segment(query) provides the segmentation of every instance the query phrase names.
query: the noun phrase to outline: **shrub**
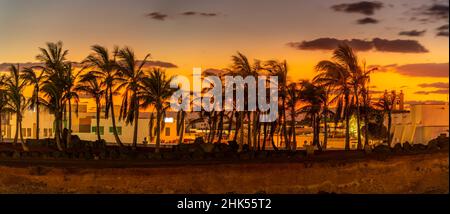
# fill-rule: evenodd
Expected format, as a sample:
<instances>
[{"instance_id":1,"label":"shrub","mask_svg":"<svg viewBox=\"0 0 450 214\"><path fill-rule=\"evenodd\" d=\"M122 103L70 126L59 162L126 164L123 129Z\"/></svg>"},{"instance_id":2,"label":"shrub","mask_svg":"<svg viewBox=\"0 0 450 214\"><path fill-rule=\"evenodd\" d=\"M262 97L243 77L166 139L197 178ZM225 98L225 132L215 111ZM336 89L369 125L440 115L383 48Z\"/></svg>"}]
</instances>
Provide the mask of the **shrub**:
<instances>
[{"instance_id":1,"label":"shrub","mask_svg":"<svg viewBox=\"0 0 450 214\"><path fill-rule=\"evenodd\" d=\"M396 153L402 153L403 151L403 149L402 144L398 143L396 144L395 145L392 149L393 152Z\"/></svg>"},{"instance_id":2,"label":"shrub","mask_svg":"<svg viewBox=\"0 0 450 214\"><path fill-rule=\"evenodd\" d=\"M373 150L373 152L378 153L390 153L391 151L389 147L390 146L384 145L380 145L376 146Z\"/></svg>"}]
</instances>

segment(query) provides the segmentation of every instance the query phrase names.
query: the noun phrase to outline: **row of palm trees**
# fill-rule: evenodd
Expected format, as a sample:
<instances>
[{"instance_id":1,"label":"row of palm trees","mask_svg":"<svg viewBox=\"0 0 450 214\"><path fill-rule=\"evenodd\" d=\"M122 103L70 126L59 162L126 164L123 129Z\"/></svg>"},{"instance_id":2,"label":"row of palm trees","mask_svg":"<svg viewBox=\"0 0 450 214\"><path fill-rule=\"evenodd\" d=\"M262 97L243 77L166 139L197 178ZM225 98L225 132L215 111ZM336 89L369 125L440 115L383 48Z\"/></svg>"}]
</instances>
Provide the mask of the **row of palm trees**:
<instances>
[{"instance_id":1,"label":"row of palm trees","mask_svg":"<svg viewBox=\"0 0 450 214\"><path fill-rule=\"evenodd\" d=\"M104 47L97 45L91 47L92 52L78 65L67 60L68 51L63 48L62 42L48 43L46 48L41 48L36 58L42 65L25 68L21 68L17 65L10 65L10 75L0 76L0 112L9 112L16 115L16 132L13 143L17 143L19 138L24 151L29 149L23 141L22 130L23 113L28 108L36 109L36 138L39 139L39 108L47 108L55 117L55 141L59 151L71 146L72 112L77 113L80 92L89 95L96 102L96 123L99 128L102 108L106 119L111 117L113 133L117 144L123 146L117 130L114 106L114 97L123 96L118 118L134 126L132 145L136 149L137 141L140 109L155 108L156 117L152 112L149 122L149 131L151 140L155 135L156 151L159 151L161 140L161 131L164 127L164 117L170 105L168 101L175 90L170 87L171 78L161 68L147 69L146 64L150 57L149 53L140 61L130 47L116 48L111 51ZM274 140L274 135L281 136L286 148L296 150L296 117L302 113L313 129L313 144L320 149L327 149L328 121L338 122L345 121L345 148L350 150L350 117L356 115L358 148L363 149L361 121L369 125L370 113L377 106L388 112L392 111L393 101L386 96L373 106L369 94L370 73L375 69L366 70L350 47L344 44L335 50L331 61L320 61L316 67L318 74L312 81L304 80L297 82L288 80L288 66L286 61L272 61L263 62L256 59L252 64L246 56L240 53L232 57L232 66L224 71L222 75L256 76L265 74L279 77L278 120L270 123L259 122L259 116L264 112L254 111L226 111L199 112L199 119L187 121L186 112L180 111L177 115L177 132L182 143L186 126L198 122L206 122L210 129L205 137L208 142L221 142L226 123L230 134L234 128L233 140L243 145L247 144L252 150L266 149L266 142L271 142L273 148L277 150ZM23 92L27 86L32 86L33 90L32 96L26 100ZM369 132L366 124L364 125L364 146L369 145ZM322 121L324 137L322 144L319 138ZM67 121L67 134L63 133L63 121ZM96 133L98 140L102 140L98 127ZM75 111L71 109L75 105ZM247 94L249 89L245 88Z\"/></svg>"}]
</instances>

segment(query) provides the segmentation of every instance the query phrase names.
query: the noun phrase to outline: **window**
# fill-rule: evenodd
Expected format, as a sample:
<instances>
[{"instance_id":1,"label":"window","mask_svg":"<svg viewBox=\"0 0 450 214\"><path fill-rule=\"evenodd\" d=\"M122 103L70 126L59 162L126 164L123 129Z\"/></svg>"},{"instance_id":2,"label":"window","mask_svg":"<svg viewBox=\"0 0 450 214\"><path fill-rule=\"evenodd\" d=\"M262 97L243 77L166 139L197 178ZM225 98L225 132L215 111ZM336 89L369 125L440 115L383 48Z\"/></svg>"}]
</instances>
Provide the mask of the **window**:
<instances>
[{"instance_id":1,"label":"window","mask_svg":"<svg viewBox=\"0 0 450 214\"><path fill-rule=\"evenodd\" d=\"M52 129L50 127L48 130L48 136L51 137L53 132L52 133Z\"/></svg>"},{"instance_id":2,"label":"window","mask_svg":"<svg viewBox=\"0 0 450 214\"><path fill-rule=\"evenodd\" d=\"M122 135L122 127L118 126L116 126L117 133L118 135ZM109 133L114 133L113 128L114 127L109 127Z\"/></svg>"},{"instance_id":3,"label":"window","mask_svg":"<svg viewBox=\"0 0 450 214\"><path fill-rule=\"evenodd\" d=\"M105 127L101 126L99 128L100 135L104 135L104 128ZM92 127L92 132L95 133L97 132L97 127L95 126Z\"/></svg>"},{"instance_id":4,"label":"window","mask_svg":"<svg viewBox=\"0 0 450 214\"><path fill-rule=\"evenodd\" d=\"M32 131L31 128L27 128L27 137L31 137L32 133L30 132Z\"/></svg>"},{"instance_id":5,"label":"window","mask_svg":"<svg viewBox=\"0 0 450 214\"><path fill-rule=\"evenodd\" d=\"M47 128L44 128L43 132L44 130L44 137L48 137L47 136L48 131Z\"/></svg>"},{"instance_id":6,"label":"window","mask_svg":"<svg viewBox=\"0 0 450 214\"><path fill-rule=\"evenodd\" d=\"M170 128L165 128L165 136L170 136Z\"/></svg>"}]
</instances>

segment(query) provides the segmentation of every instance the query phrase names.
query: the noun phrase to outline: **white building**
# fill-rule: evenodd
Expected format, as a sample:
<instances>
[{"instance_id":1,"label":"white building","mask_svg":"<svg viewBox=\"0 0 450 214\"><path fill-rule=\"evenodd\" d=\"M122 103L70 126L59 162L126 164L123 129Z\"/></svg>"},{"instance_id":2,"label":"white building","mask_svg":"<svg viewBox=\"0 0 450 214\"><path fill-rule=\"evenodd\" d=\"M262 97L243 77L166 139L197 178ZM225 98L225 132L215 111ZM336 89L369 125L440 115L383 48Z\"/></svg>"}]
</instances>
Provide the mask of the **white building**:
<instances>
[{"instance_id":1,"label":"white building","mask_svg":"<svg viewBox=\"0 0 450 214\"><path fill-rule=\"evenodd\" d=\"M83 140L88 140L93 141L97 140L96 129L96 113L88 110L87 103L79 103L78 114L74 112L72 114L72 134L77 135ZM170 144L177 143L179 138L176 129L176 113L172 112L166 112L165 125L164 130L161 130L161 139L163 144ZM54 123L54 116L49 111L42 108L40 111L40 137L41 139L54 137L55 128ZM32 139L36 138L36 112L28 109L24 114L24 118L22 124L22 132L24 139ZM14 138L16 129L16 118L14 114L4 114L1 121L2 129L2 136L5 141L10 141ZM149 142L150 131L149 126L151 112L141 112L139 118L138 143L142 143L146 137ZM114 143L115 139L113 134L112 121L111 117L105 120L104 111L101 115L99 128L102 139L109 143ZM131 143L133 138L134 124L125 124L125 122L116 118L116 123L119 136L123 143ZM117 117L119 113L119 106L115 106L115 112ZM67 122L63 121L64 127L67 127ZM73 106L72 111L76 110Z\"/></svg>"},{"instance_id":2,"label":"white building","mask_svg":"<svg viewBox=\"0 0 450 214\"><path fill-rule=\"evenodd\" d=\"M398 113L394 113L392 116L392 128L393 138L392 145L405 142L414 143L427 144L431 140L441 135L445 135L448 136L449 132L449 106L447 102L446 104L425 104L411 105L410 110Z\"/></svg>"}]
</instances>

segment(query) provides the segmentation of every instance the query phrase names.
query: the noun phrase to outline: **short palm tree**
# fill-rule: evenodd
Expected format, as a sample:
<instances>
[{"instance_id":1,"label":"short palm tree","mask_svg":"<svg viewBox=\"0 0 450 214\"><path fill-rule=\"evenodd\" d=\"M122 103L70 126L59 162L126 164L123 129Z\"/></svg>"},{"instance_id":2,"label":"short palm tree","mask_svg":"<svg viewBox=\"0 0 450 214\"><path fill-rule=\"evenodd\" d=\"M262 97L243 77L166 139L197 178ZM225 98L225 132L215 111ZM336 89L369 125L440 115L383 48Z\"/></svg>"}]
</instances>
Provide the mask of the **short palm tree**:
<instances>
[{"instance_id":1,"label":"short palm tree","mask_svg":"<svg viewBox=\"0 0 450 214\"><path fill-rule=\"evenodd\" d=\"M313 145L317 146L321 151L323 146L321 146L319 137L320 131L320 126L321 114L325 98L325 91L323 87L319 87L308 81L303 81L299 84L301 85L300 94L300 98L302 102L306 105L301 108L301 112L306 113L306 118L310 118L311 122L311 125L313 129Z\"/></svg>"},{"instance_id":2,"label":"short palm tree","mask_svg":"<svg viewBox=\"0 0 450 214\"><path fill-rule=\"evenodd\" d=\"M40 72L38 75L34 69L32 68L25 68L22 72L20 77L25 81L27 85L29 85L33 87L32 97L29 100L30 106L28 106L32 109L35 109L36 113L36 139L39 140L40 136L40 122L39 118L40 112L40 103L42 102L42 98L40 96L40 90L43 83L44 72Z\"/></svg>"},{"instance_id":3,"label":"short palm tree","mask_svg":"<svg viewBox=\"0 0 450 214\"><path fill-rule=\"evenodd\" d=\"M5 84L6 88L6 96L8 100L7 107L8 110L16 115L16 131L14 139L14 144L17 144L19 135L20 135L20 140L22 147L25 152L29 150L23 139L22 126L23 114L27 106L27 102L24 95L24 91L26 86L26 82L20 78L20 70L19 65L15 66L11 64L10 71L10 78L7 79Z\"/></svg>"},{"instance_id":4,"label":"short palm tree","mask_svg":"<svg viewBox=\"0 0 450 214\"><path fill-rule=\"evenodd\" d=\"M8 101L6 88L6 84L8 77L5 75L1 75L0 78L0 143L4 142L3 141L3 133L2 128L3 114L6 113L6 109Z\"/></svg>"},{"instance_id":5,"label":"short palm tree","mask_svg":"<svg viewBox=\"0 0 450 214\"><path fill-rule=\"evenodd\" d=\"M124 89L122 103L120 113L120 118L125 120L127 124L134 122L134 128L132 145L134 149L137 147L138 127L139 115L140 103L138 95L139 86L141 82L144 78L144 72L143 68L147 61L150 55L146 55L142 61L138 61L135 56L134 52L130 47L125 47L125 48L118 50L116 54L118 58L117 67L116 67L121 76L123 76L124 81L119 84L117 90Z\"/></svg>"},{"instance_id":6,"label":"short palm tree","mask_svg":"<svg viewBox=\"0 0 450 214\"><path fill-rule=\"evenodd\" d=\"M79 97L77 92L75 89L77 82L78 76L80 75L81 71L76 72L71 63L67 63L64 67L63 72L63 76L62 80L64 85L63 100L63 105L69 109L67 110L68 114L67 129L68 131L66 140L67 146L72 146L71 139L72 139L71 134L72 136L72 102L74 102L75 106L75 111L76 115L78 113L78 109Z\"/></svg>"},{"instance_id":7,"label":"short palm tree","mask_svg":"<svg viewBox=\"0 0 450 214\"><path fill-rule=\"evenodd\" d=\"M297 108L298 105L300 101L300 87L298 83L292 82L287 86L286 91L286 107L289 108L291 120L290 123L290 138L292 138L292 144L291 149L295 150L297 145L296 134L296 129L295 131L296 125L296 117L298 113Z\"/></svg>"},{"instance_id":8,"label":"short palm tree","mask_svg":"<svg viewBox=\"0 0 450 214\"><path fill-rule=\"evenodd\" d=\"M97 130L96 128L97 140L99 141L101 140L100 131L99 126L100 128L100 120L101 106L101 101L105 95L107 91L100 86L99 78L93 73L88 73L86 74L81 76L81 77L78 84L75 88L74 90L80 92L84 93L92 97L94 100L96 104L96 120Z\"/></svg>"},{"instance_id":9,"label":"short palm tree","mask_svg":"<svg viewBox=\"0 0 450 214\"><path fill-rule=\"evenodd\" d=\"M124 82L120 74L117 70L116 55L111 56L111 55L107 48L99 45L95 45L91 47L93 52L83 61L83 64L92 69L91 74L92 73L99 79L101 88L104 88L105 110L105 118L107 119L109 116L109 111L111 114L113 132L116 142L119 146L123 146L118 134L114 107L114 96L119 93L116 90L117 83ZM118 53L115 50L114 53Z\"/></svg>"},{"instance_id":10,"label":"short palm tree","mask_svg":"<svg viewBox=\"0 0 450 214\"><path fill-rule=\"evenodd\" d=\"M154 68L140 81L139 88L139 94L137 95L142 102L142 107L145 108L152 106L156 109L156 148L155 152L159 152L160 145L161 141L160 137L161 131L161 127L164 120L163 115L165 115L166 110L170 107L169 99L175 91L170 87L171 77L167 77L164 71L158 68Z\"/></svg>"},{"instance_id":11,"label":"short palm tree","mask_svg":"<svg viewBox=\"0 0 450 214\"><path fill-rule=\"evenodd\" d=\"M395 92L388 93L386 90L383 95L375 105L379 109L385 113L383 114L387 114L388 118L387 137L386 141L387 141L388 146L391 146L392 138L391 132L392 124L392 114L395 106L396 96Z\"/></svg>"}]
</instances>

